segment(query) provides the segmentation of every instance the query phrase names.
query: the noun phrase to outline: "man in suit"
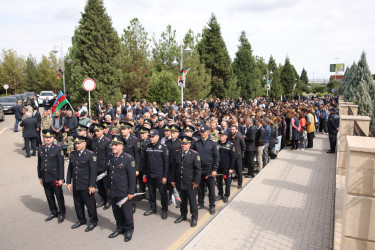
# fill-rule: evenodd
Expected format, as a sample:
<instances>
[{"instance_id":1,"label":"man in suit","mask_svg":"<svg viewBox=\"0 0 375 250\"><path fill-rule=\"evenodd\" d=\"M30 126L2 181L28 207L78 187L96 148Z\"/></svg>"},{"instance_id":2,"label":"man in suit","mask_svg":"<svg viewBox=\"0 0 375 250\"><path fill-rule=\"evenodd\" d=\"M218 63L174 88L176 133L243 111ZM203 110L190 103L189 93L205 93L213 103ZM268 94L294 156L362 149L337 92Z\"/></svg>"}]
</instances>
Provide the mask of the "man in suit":
<instances>
[{"instance_id":1,"label":"man in suit","mask_svg":"<svg viewBox=\"0 0 375 250\"><path fill-rule=\"evenodd\" d=\"M249 117L245 119L246 128L247 126L246 134L244 135L246 147L245 156L245 165L248 169L248 174L244 176L246 177L244 178L253 178L254 176L254 165L255 147L255 143L257 131L256 127L253 124L253 119Z\"/></svg>"},{"instance_id":2,"label":"man in suit","mask_svg":"<svg viewBox=\"0 0 375 250\"><path fill-rule=\"evenodd\" d=\"M53 130L49 129L45 129L43 132L43 138L45 143L46 144L38 148L38 163L37 167L39 180L44 189L50 210L51 214L44 221L49 221L58 216L58 223L62 223L65 218L65 212L66 212L62 186L64 182L64 160L63 151L61 146L53 143L56 134ZM58 210L56 205L55 196L58 202L59 210Z\"/></svg>"},{"instance_id":3,"label":"man in suit","mask_svg":"<svg viewBox=\"0 0 375 250\"><path fill-rule=\"evenodd\" d=\"M71 152L69 162L66 182L68 190L73 193L74 204L78 222L74 224L71 228L74 229L86 224L84 206L87 207L90 222L85 231L88 232L92 230L96 227L98 221L95 198L95 189L97 173L97 159L94 152L86 149L86 142L87 138L82 136L76 136L73 141L75 145L76 150ZM73 187L71 186L73 181Z\"/></svg>"},{"instance_id":4,"label":"man in suit","mask_svg":"<svg viewBox=\"0 0 375 250\"><path fill-rule=\"evenodd\" d=\"M26 157L30 159L30 141L31 143L32 149L33 151L32 156L36 156L36 147L37 133L39 129L39 125L36 119L32 117L31 118L31 113L27 112L25 113L26 117L23 121L22 119L20 126L23 127L23 136L25 140L26 152Z\"/></svg>"},{"instance_id":5,"label":"man in suit","mask_svg":"<svg viewBox=\"0 0 375 250\"><path fill-rule=\"evenodd\" d=\"M38 107L34 106L33 105L33 110L32 117L36 119L38 123L38 127L39 129L37 133L38 134L37 139L37 144L38 146L42 145L42 143L40 134L41 128L40 130L41 124L41 117L40 113L38 109Z\"/></svg>"},{"instance_id":6,"label":"man in suit","mask_svg":"<svg viewBox=\"0 0 375 250\"><path fill-rule=\"evenodd\" d=\"M260 171L263 167L263 162L262 160L263 152L265 144L264 140L265 138L265 131L263 127L262 120L261 118L257 118L256 120L256 124L257 130L255 143L256 151L256 157L258 165L258 170Z\"/></svg>"},{"instance_id":7,"label":"man in suit","mask_svg":"<svg viewBox=\"0 0 375 250\"><path fill-rule=\"evenodd\" d=\"M116 115L115 113L114 117L118 117L121 122L124 118L124 116L121 111L121 108L117 107L119 108L116 108Z\"/></svg>"},{"instance_id":8,"label":"man in suit","mask_svg":"<svg viewBox=\"0 0 375 250\"><path fill-rule=\"evenodd\" d=\"M175 220L175 223L179 223L187 219L187 201L189 201L191 215L192 215L191 223L191 227L195 227L197 224L198 215L197 200L196 198L197 194L197 189L200 183L202 171L200 157L197 151L190 149L192 138L187 136L181 136L181 149L173 152L175 161L172 162L171 169L171 186L176 187L180 194L181 202L180 208L181 216Z\"/></svg>"},{"instance_id":9,"label":"man in suit","mask_svg":"<svg viewBox=\"0 0 375 250\"><path fill-rule=\"evenodd\" d=\"M14 132L18 132L18 127L19 123L22 121L23 111L22 113L23 108L21 103L23 102L21 100L17 100L17 104L14 108L15 114L15 119Z\"/></svg>"},{"instance_id":10,"label":"man in suit","mask_svg":"<svg viewBox=\"0 0 375 250\"><path fill-rule=\"evenodd\" d=\"M37 95L36 97L35 95L31 101L30 106L34 106L39 107L38 99Z\"/></svg>"},{"instance_id":11,"label":"man in suit","mask_svg":"<svg viewBox=\"0 0 375 250\"><path fill-rule=\"evenodd\" d=\"M49 97L45 97L47 98L43 101L44 110L49 110L51 107L51 101L53 100L49 100Z\"/></svg>"},{"instance_id":12,"label":"man in suit","mask_svg":"<svg viewBox=\"0 0 375 250\"><path fill-rule=\"evenodd\" d=\"M233 146L235 149L236 156L234 168L238 177L238 189L242 189L242 182L243 178L242 169L243 165L242 162L243 152L245 152L246 148L246 147L243 136L238 132L238 129L236 125L232 124L230 128L230 136L228 137L228 141L233 143Z\"/></svg>"},{"instance_id":13,"label":"man in suit","mask_svg":"<svg viewBox=\"0 0 375 250\"><path fill-rule=\"evenodd\" d=\"M78 126L77 117L72 115L72 110L67 110L67 115L65 119L64 129L66 133L67 133L71 136L75 136L76 134L76 130Z\"/></svg>"},{"instance_id":14,"label":"man in suit","mask_svg":"<svg viewBox=\"0 0 375 250\"><path fill-rule=\"evenodd\" d=\"M111 103L108 104L108 108L107 112L111 117L115 116L116 112Z\"/></svg>"},{"instance_id":15,"label":"man in suit","mask_svg":"<svg viewBox=\"0 0 375 250\"><path fill-rule=\"evenodd\" d=\"M103 100L99 100L98 106L97 104L94 109L95 111L95 116L98 117L99 117L99 115L102 111L103 104Z\"/></svg>"}]
</instances>

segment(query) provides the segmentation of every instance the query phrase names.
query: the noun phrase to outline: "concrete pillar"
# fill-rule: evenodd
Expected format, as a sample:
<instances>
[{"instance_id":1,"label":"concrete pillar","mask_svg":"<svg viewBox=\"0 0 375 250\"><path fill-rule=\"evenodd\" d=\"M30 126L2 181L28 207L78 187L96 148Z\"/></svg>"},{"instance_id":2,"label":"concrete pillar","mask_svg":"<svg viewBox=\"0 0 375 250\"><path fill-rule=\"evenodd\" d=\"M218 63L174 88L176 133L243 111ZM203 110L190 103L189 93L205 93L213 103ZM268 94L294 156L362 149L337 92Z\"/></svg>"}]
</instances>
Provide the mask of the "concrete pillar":
<instances>
[{"instance_id":1,"label":"concrete pillar","mask_svg":"<svg viewBox=\"0 0 375 250\"><path fill-rule=\"evenodd\" d=\"M343 222L341 249L375 249L375 138L371 137L350 136L346 136L347 156L346 180L344 204L344 209L343 213L344 217Z\"/></svg>"}]
</instances>

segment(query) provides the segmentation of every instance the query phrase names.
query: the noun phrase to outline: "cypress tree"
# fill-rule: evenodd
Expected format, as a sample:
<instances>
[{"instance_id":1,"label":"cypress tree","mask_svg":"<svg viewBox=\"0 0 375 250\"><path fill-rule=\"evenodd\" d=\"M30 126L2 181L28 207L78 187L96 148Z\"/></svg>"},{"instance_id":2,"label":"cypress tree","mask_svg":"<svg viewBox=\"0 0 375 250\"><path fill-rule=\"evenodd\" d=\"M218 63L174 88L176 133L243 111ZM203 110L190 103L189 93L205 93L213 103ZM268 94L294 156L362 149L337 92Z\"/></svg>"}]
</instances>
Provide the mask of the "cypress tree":
<instances>
[{"instance_id":1,"label":"cypress tree","mask_svg":"<svg viewBox=\"0 0 375 250\"><path fill-rule=\"evenodd\" d=\"M354 80L355 78L355 73L357 68L357 64L354 62L350 68L347 73L347 75L345 78L345 86L343 92L345 102L346 101L352 101L354 97L357 86L357 85Z\"/></svg>"},{"instance_id":2,"label":"cypress tree","mask_svg":"<svg viewBox=\"0 0 375 250\"><path fill-rule=\"evenodd\" d=\"M252 55L252 51L250 43L247 38L245 31L242 31L239 40L240 44L238 47L233 64L233 70L234 74L237 79L237 86L242 96L246 100L251 97L252 91L255 91L251 87L252 84L254 84L253 79L253 73L255 64L255 60Z\"/></svg>"},{"instance_id":3,"label":"cypress tree","mask_svg":"<svg viewBox=\"0 0 375 250\"><path fill-rule=\"evenodd\" d=\"M198 44L198 50L200 55L200 59L211 72L211 84L212 86L211 91L211 95L217 97L222 98L228 96L228 91L233 83L232 79L233 71L229 54L227 50L226 45L222 37L221 32L220 26L214 14L212 14L207 27L203 28L202 40Z\"/></svg>"},{"instance_id":4,"label":"cypress tree","mask_svg":"<svg viewBox=\"0 0 375 250\"><path fill-rule=\"evenodd\" d=\"M92 78L96 83L96 88L91 94L91 103L94 104L100 99L113 103L122 97L120 87L122 77L120 51L121 45L119 36L112 26L112 22L106 11L102 0L88 0L78 26L75 31L72 41L71 57L73 61L72 67L71 84L71 99L73 103L78 103L82 102L82 97L86 97L87 93L82 87L82 83L85 78Z\"/></svg>"},{"instance_id":5,"label":"cypress tree","mask_svg":"<svg viewBox=\"0 0 375 250\"><path fill-rule=\"evenodd\" d=\"M177 85L177 79L174 74L168 71L164 70L160 72L156 72L152 75L151 80L148 86L148 101L151 102L155 101L159 104L169 101L170 102L174 100L178 100L180 96L180 89Z\"/></svg>"},{"instance_id":6,"label":"cypress tree","mask_svg":"<svg viewBox=\"0 0 375 250\"><path fill-rule=\"evenodd\" d=\"M290 64L290 61L288 57L285 59L285 63L282 70L280 78L280 81L283 87L284 91L284 93L291 95L293 92L293 87L296 82L296 75L294 67ZM294 93L295 94L296 94L296 90Z\"/></svg>"},{"instance_id":7,"label":"cypress tree","mask_svg":"<svg viewBox=\"0 0 375 250\"><path fill-rule=\"evenodd\" d=\"M270 93L269 91L269 95L271 98L275 98L277 100L279 100L284 91L283 92L283 87L280 82L280 72L274 59L272 55L271 56L268 63L268 69L271 73L272 70L272 75L269 77L272 79Z\"/></svg>"}]
</instances>

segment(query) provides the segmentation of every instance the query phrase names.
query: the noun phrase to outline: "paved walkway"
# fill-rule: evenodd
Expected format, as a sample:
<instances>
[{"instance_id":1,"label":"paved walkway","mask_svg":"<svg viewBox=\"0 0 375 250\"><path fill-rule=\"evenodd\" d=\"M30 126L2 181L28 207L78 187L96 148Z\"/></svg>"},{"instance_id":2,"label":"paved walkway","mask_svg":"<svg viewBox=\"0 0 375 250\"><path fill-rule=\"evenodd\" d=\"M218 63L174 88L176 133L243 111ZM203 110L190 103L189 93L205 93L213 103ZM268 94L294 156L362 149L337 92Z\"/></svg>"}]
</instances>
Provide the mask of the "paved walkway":
<instances>
[{"instance_id":1,"label":"paved walkway","mask_svg":"<svg viewBox=\"0 0 375 250\"><path fill-rule=\"evenodd\" d=\"M305 249L333 249L333 227L336 154L325 154L328 147L328 135L317 134L314 140L314 148L304 151L296 151L288 149L281 151L278 159L272 162L262 171L188 244L185 249Z\"/></svg>"}]
</instances>

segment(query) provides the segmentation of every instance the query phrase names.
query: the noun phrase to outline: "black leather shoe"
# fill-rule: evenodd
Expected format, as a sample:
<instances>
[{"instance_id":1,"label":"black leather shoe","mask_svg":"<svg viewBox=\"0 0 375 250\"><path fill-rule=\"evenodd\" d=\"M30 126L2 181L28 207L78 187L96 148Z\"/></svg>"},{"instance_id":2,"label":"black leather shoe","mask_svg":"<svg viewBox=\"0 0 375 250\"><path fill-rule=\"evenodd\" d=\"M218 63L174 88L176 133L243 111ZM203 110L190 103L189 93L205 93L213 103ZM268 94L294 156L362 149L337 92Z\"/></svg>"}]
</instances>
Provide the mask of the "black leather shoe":
<instances>
[{"instance_id":1,"label":"black leather shoe","mask_svg":"<svg viewBox=\"0 0 375 250\"><path fill-rule=\"evenodd\" d=\"M224 198L224 203L228 203L228 197L226 195Z\"/></svg>"},{"instance_id":2,"label":"black leather shoe","mask_svg":"<svg viewBox=\"0 0 375 250\"><path fill-rule=\"evenodd\" d=\"M162 211L161 219L162 218L164 220L166 220L168 216L168 212L166 211Z\"/></svg>"},{"instance_id":3,"label":"black leather shoe","mask_svg":"<svg viewBox=\"0 0 375 250\"><path fill-rule=\"evenodd\" d=\"M115 231L108 236L110 238L114 238L118 236L118 235L122 233L123 232Z\"/></svg>"},{"instance_id":4,"label":"black leather shoe","mask_svg":"<svg viewBox=\"0 0 375 250\"><path fill-rule=\"evenodd\" d=\"M56 214L52 214L45 219L45 221L49 221L56 217L58 217L58 216L57 212Z\"/></svg>"},{"instance_id":5,"label":"black leather shoe","mask_svg":"<svg viewBox=\"0 0 375 250\"><path fill-rule=\"evenodd\" d=\"M36 156L36 153L35 152L30 155L32 156Z\"/></svg>"},{"instance_id":6,"label":"black leather shoe","mask_svg":"<svg viewBox=\"0 0 375 250\"><path fill-rule=\"evenodd\" d=\"M106 202L104 205L103 211L104 210L106 210L110 208L111 207L111 203L110 202Z\"/></svg>"},{"instance_id":7,"label":"black leather shoe","mask_svg":"<svg viewBox=\"0 0 375 250\"><path fill-rule=\"evenodd\" d=\"M184 216L181 216L175 220L174 223L179 223L183 221L186 221L188 219Z\"/></svg>"},{"instance_id":8,"label":"black leather shoe","mask_svg":"<svg viewBox=\"0 0 375 250\"><path fill-rule=\"evenodd\" d=\"M254 175L250 174L243 176L246 178L254 178Z\"/></svg>"},{"instance_id":9,"label":"black leather shoe","mask_svg":"<svg viewBox=\"0 0 375 250\"><path fill-rule=\"evenodd\" d=\"M242 185L238 185L238 189L242 189Z\"/></svg>"},{"instance_id":10,"label":"black leather shoe","mask_svg":"<svg viewBox=\"0 0 375 250\"><path fill-rule=\"evenodd\" d=\"M58 218L58 222L59 224L63 222L65 218L65 215L63 214L59 214Z\"/></svg>"},{"instance_id":11,"label":"black leather shoe","mask_svg":"<svg viewBox=\"0 0 375 250\"><path fill-rule=\"evenodd\" d=\"M86 223L79 221L70 227L73 229L75 229L81 226L81 225L85 225Z\"/></svg>"},{"instance_id":12,"label":"black leather shoe","mask_svg":"<svg viewBox=\"0 0 375 250\"><path fill-rule=\"evenodd\" d=\"M204 205L198 205L197 209L198 208L199 209L203 209L204 207Z\"/></svg>"},{"instance_id":13,"label":"black leather shoe","mask_svg":"<svg viewBox=\"0 0 375 250\"><path fill-rule=\"evenodd\" d=\"M191 221L191 227L195 227L197 224L197 218L192 218Z\"/></svg>"},{"instance_id":14,"label":"black leather shoe","mask_svg":"<svg viewBox=\"0 0 375 250\"><path fill-rule=\"evenodd\" d=\"M104 201L100 201L100 202L97 206L97 208L101 207L105 204Z\"/></svg>"},{"instance_id":15,"label":"black leather shoe","mask_svg":"<svg viewBox=\"0 0 375 250\"><path fill-rule=\"evenodd\" d=\"M85 229L85 233L86 232L92 231L96 226L96 223L90 223L89 226Z\"/></svg>"},{"instance_id":16,"label":"black leather shoe","mask_svg":"<svg viewBox=\"0 0 375 250\"><path fill-rule=\"evenodd\" d=\"M211 215L215 214L215 207L211 207L210 209L210 213Z\"/></svg>"},{"instance_id":17,"label":"black leather shoe","mask_svg":"<svg viewBox=\"0 0 375 250\"><path fill-rule=\"evenodd\" d=\"M136 211L136 206L133 206L132 209L133 215Z\"/></svg>"},{"instance_id":18,"label":"black leather shoe","mask_svg":"<svg viewBox=\"0 0 375 250\"><path fill-rule=\"evenodd\" d=\"M127 233L126 232L124 241L127 242L131 240L132 238L132 233Z\"/></svg>"},{"instance_id":19,"label":"black leather shoe","mask_svg":"<svg viewBox=\"0 0 375 250\"><path fill-rule=\"evenodd\" d=\"M326 151L326 153L336 153L334 151L328 150L330 151Z\"/></svg>"},{"instance_id":20,"label":"black leather shoe","mask_svg":"<svg viewBox=\"0 0 375 250\"><path fill-rule=\"evenodd\" d=\"M23 146L22 150L26 150L25 146L24 148Z\"/></svg>"},{"instance_id":21,"label":"black leather shoe","mask_svg":"<svg viewBox=\"0 0 375 250\"><path fill-rule=\"evenodd\" d=\"M148 216L152 214L156 214L156 210L153 210L151 209L147 211L142 215L147 216Z\"/></svg>"},{"instance_id":22,"label":"black leather shoe","mask_svg":"<svg viewBox=\"0 0 375 250\"><path fill-rule=\"evenodd\" d=\"M218 201L223 199L223 196L220 196L220 195L216 197L215 201Z\"/></svg>"},{"instance_id":23,"label":"black leather shoe","mask_svg":"<svg viewBox=\"0 0 375 250\"><path fill-rule=\"evenodd\" d=\"M28 158L32 157L29 155L24 156L27 158Z\"/></svg>"}]
</instances>

